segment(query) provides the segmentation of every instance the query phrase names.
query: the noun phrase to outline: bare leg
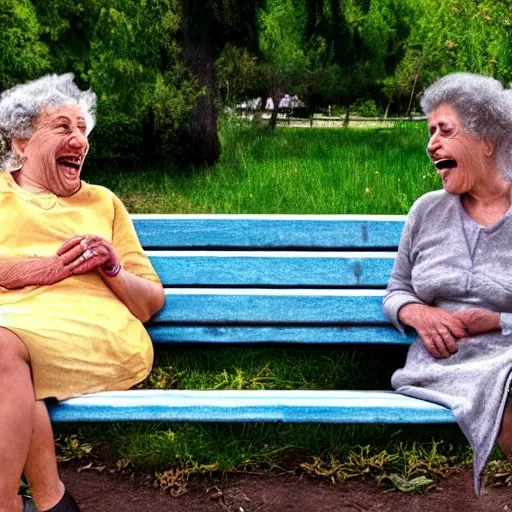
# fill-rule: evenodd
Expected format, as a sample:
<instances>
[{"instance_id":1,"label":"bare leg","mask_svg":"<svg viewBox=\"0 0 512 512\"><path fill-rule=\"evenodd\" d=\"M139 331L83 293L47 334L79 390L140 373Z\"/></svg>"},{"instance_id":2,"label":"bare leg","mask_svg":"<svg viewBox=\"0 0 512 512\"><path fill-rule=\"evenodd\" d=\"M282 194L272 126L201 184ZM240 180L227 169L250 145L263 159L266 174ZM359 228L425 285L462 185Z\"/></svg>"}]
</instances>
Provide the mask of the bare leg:
<instances>
[{"instance_id":1,"label":"bare leg","mask_svg":"<svg viewBox=\"0 0 512 512\"><path fill-rule=\"evenodd\" d=\"M52 428L47 409L44 401L36 401L32 436L30 441L30 445L24 469L24 473L28 481L31 492L38 510L43 511L50 509L58 503L64 494L64 486L59 477L55 450L55 446Z\"/></svg>"},{"instance_id":2,"label":"bare leg","mask_svg":"<svg viewBox=\"0 0 512 512\"><path fill-rule=\"evenodd\" d=\"M504 454L510 459L512 459L512 400L510 395L509 395L506 406L504 412L500 432L497 441L498 445Z\"/></svg>"},{"instance_id":3,"label":"bare leg","mask_svg":"<svg viewBox=\"0 0 512 512\"><path fill-rule=\"evenodd\" d=\"M20 512L21 506L18 491L21 476L27 455L32 431L35 399L30 370L30 360L28 352L22 341L12 332L4 328L0 328L0 475L0 512Z\"/></svg>"}]
</instances>

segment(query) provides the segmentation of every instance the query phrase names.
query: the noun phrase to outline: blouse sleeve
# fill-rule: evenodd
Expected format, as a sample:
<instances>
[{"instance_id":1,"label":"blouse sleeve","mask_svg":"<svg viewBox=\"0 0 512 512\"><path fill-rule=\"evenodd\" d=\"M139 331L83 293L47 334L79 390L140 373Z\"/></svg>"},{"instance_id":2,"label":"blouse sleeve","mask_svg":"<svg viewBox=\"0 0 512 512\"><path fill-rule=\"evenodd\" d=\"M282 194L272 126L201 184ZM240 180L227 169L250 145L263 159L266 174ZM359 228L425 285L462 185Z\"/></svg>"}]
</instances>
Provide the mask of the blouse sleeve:
<instances>
[{"instance_id":1,"label":"blouse sleeve","mask_svg":"<svg viewBox=\"0 0 512 512\"><path fill-rule=\"evenodd\" d=\"M117 253L123 268L132 274L160 284L160 280L143 250L128 212L119 198L113 194L114 213L112 242Z\"/></svg>"},{"instance_id":2,"label":"blouse sleeve","mask_svg":"<svg viewBox=\"0 0 512 512\"><path fill-rule=\"evenodd\" d=\"M411 274L412 270L411 253L411 221L412 215L410 213L403 230L396 257L383 301L383 312L395 326L399 331L404 332L404 326L400 321L398 315L401 308L407 304L413 303L426 304L415 293L412 284Z\"/></svg>"}]
</instances>

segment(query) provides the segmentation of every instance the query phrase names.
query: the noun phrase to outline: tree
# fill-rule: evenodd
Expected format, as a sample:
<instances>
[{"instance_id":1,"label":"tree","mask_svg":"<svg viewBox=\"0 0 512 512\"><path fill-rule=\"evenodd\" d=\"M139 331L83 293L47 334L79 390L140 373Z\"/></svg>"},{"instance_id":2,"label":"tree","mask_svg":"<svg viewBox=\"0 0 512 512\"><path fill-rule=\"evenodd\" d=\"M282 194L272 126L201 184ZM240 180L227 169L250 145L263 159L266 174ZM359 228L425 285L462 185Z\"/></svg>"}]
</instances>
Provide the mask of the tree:
<instances>
[{"instance_id":1,"label":"tree","mask_svg":"<svg viewBox=\"0 0 512 512\"><path fill-rule=\"evenodd\" d=\"M279 102L285 93L302 94L306 93L305 78L308 72L309 64L303 43L304 19L304 11L296 8L292 0L267 0L265 8L259 11L258 21L259 31L259 48L260 56L259 75L265 95L271 97L274 105L269 125L272 131L276 125Z\"/></svg>"},{"instance_id":2,"label":"tree","mask_svg":"<svg viewBox=\"0 0 512 512\"><path fill-rule=\"evenodd\" d=\"M506 1L450 0L421 0L417 5L417 18L411 26L411 33L406 42L406 52L401 62L397 65L393 78L398 94L414 100L417 91L421 90L441 76L458 71L465 71L491 75L507 84L512 80L512 46L511 42L512 8Z\"/></svg>"},{"instance_id":3,"label":"tree","mask_svg":"<svg viewBox=\"0 0 512 512\"><path fill-rule=\"evenodd\" d=\"M212 165L219 159L220 148L217 132L217 100L218 94L215 64L227 42L252 49L256 47L257 37L256 10L261 0L181 0L181 12L184 55L185 61L195 76L202 92L197 99L188 124L182 134L182 145L189 151L191 162L198 165Z\"/></svg>"},{"instance_id":4,"label":"tree","mask_svg":"<svg viewBox=\"0 0 512 512\"><path fill-rule=\"evenodd\" d=\"M29 0L0 0L0 91L11 87L16 84L39 76L50 69L50 57L48 47L40 41L41 29L34 7Z\"/></svg>"},{"instance_id":5,"label":"tree","mask_svg":"<svg viewBox=\"0 0 512 512\"><path fill-rule=\"evenodd\" d=\"M179 25L178 7L175 0L84 0L80 2L57 0L53 2L37 2L38 13L46 40L52 55L52 67L59 72L73 70L82 86L91 86L98 96L98 127L93 133L91 156L103 160L123 160L127 162L152 162L163 159L183 160L182 150L177 142L178 134L193 106L198 90L196 83L183 63L177 36Z\"/></svg>"}]
</instances>

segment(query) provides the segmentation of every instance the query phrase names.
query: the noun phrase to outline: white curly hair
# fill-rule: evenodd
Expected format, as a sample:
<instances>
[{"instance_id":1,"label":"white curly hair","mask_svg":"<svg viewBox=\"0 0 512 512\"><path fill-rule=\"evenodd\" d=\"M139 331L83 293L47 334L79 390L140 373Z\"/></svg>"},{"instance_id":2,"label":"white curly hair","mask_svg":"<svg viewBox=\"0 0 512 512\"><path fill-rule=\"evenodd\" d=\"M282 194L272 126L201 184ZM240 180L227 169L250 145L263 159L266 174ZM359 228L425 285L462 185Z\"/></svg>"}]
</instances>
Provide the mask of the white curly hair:
<instances>
[{"instance_id":1,"label":"white curly hair","mask_svg":"<svg viewBox=\"0 0 512 512\"><path fill-rule=\"evenodd\" d=\"M12 172L20 168L21 164L13 148L12 139L16 138L24 140L28 139L32 136L38 116L47 109L68 105L78 105L82 110L86 119L87 135L92 131L96 121L95 113L97 97L91 90L83 91L74 83L74 75L70 73L59 75L46 75L27 83L17 85L3 92L0 96L0 170Z\"/></svg>"},{"instance_id":2,"label":"white curly hair","mask_svg":"<svg viewBox=\"0 0 512 512\"><path fill-rule=\"evenodd\" d=\"M448 74L438 80L425 90L420 103L425 115L430 116L436 108L443 104L449 105L458 113L464 130L478 138L485 138L494 144L499 168L503 175L508 181L512 181L512 90L504 88L500 82L492 77L463 72Z\"/></svg>"}]
</instances>

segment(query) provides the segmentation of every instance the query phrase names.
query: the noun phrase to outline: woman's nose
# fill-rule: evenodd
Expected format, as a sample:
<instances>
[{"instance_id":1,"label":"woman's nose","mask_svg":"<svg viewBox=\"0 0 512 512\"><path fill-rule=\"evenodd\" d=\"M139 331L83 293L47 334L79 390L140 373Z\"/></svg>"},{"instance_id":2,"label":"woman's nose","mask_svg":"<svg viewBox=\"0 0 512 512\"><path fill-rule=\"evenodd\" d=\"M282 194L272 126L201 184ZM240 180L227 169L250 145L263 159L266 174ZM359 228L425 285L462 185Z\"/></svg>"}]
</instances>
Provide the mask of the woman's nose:
<instances>
[{"instance_id":1,"label":"woman's nose","mask_svg":"<svg viewBox=\"0 0 512 512\"><path fill-rule=\"evenodd\" d=\"M69 140L69 143L71 147L76 148L82 148L87 147L88 143L88 140L86 136L78 129L73 132L73 133Z\"/></svg>"},{"instance_id":2,"label":"woman's nose","mask_svg":"<svg viewBox=\"0 0 512 512\"><path fill-rule=\"evenodd\" d=\"M430 138L427 145L427 152L430 153L434 153L440 146L440 141L439 137L437 133L434 133Z\"/></svg>"}]
</instances>

